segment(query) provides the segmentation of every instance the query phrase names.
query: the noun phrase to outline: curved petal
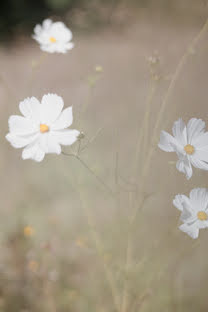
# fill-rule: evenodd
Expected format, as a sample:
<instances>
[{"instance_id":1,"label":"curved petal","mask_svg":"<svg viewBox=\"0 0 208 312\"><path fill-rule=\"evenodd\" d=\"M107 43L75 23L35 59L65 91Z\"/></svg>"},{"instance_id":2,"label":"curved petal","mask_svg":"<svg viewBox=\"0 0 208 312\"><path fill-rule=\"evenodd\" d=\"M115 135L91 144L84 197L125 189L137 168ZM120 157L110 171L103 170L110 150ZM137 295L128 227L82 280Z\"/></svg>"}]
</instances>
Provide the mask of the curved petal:
<instances>
[{"instance_id":1,"label":"curved petal","mask_svg":"<svg viewBox=\"0 0 208 312\"><path fill-rule=\"evenodd\" d=\"M40 147L38 143L38 141L37 141L33 143L32 143L26 147L24 149L22 153L22 157L24 160L29 159L31 159L35 161L40 162L44 159L45 155L45 153Z\"/></svg>"},{"instance_id":2,"label":"curved petal","mask_svg":"<svg viewBox=\"0 0 208 312\"><path fill-rule=\"evenodd\" d=\"M55 22L54 24L53 22L51 29L51 33L54 37L63 42L67 42L71 40L73 36L72 33L69 28L67 28L63 22Z\"/></svg>"},{"instance_id":3,"label":"curved petal","mask_svg":"<svg viewBox=\"0 0 208 312\"><path fill-rule=\"evenodd\" d=\"M23 115L24 116L28 118L33 120L35 122L40 123L40 110L41 106L39 100L34 97L30 97L32 98L26 98L24 101L20 102L19 107L20 111Z\"/></svg>"},{"instance_id":4,"label":"curved petal","mask_svg":"<svg viewBox=\"0 0 208 312\"><path fill-rule=\"evenodd\" d=\"M191 157L191 162L194 167L197 168L208 171L208 163L205 162L199 159L198 159L195 155Z\"/></svg>"},{"instance_id":5,"label":"curved petal","mask_svg":"<svg viewBox=\"0 0 208 312\"><path fill-rule=\"evenodd\" d=\"M188 223L189 225L195 221L197 221L197 217L196 213L190 204L184 203L183 204L183 210L181 214L180 220L184 223Z\"/></svg>"},{"instance_id":6,"label":"curved petal","mask_svg":"<svg viewBox=\"0 0 208 312\"><path fill-rule=\"evenodd\" d=\"M193 143L194 146L198 149L208 149L208 132L204 132L206 133L202 133L198 136L194 138L192 143Z\"/></svg>"},{"instance_id":7,"label":"curved petal","mask_svg":"<svg viewBox=\"0 0 208 312\"><path fill-rule=\"evenodd\" d=\"M208 202L208 190L205 188L194 188L190 193L190 200L192 204L193 208L194 206L195 211L203 211L207 208Z\"/></svg>"},{"instance_id":8,"label":"curved petal","mask_svg":"<svg viewBox=\"0 0 208 312\"><path fill-rule=\"evenodd\" d=\"M191 143L194 144L194 142L201 133L204 132L205 126L205 122L200 119L199 119L194 118L190 119L187 125L187 131L188 143L191 144Z\"/></svg>"},{"instance_id":9,"label":"curved petal","mask_svg":"<svg viewBox=\"0 0 208 312\"><path fill-rule=\"evenodd\" d=\"M179 159L176 164L176 168L181 172L185 174L187 179L190 179L193 173L190 161L188 159L182 158L184 159Z\"/></svg>"},{"instance_id":10,"label":"curved petal","mask_svg":"<svg viewBox=\"0 0 208 312\"><path fill-rule=\"evenodd\" d=\"M10 132L16 135L27 135L33 133L37 131L37 128L30 119L21 116L15 115L11 115L8 121L9 127Z\"/></svg>"},{"instance_id":11,"label":"curved petal","mask_svg":"<svg viewBox=\"0 0 208 312\"><path fill-rule=\"evenodd\" d=\"M51 132L43 134L40 137L40 141L39 143L41 148L46 154L50 153L61 154L61 147L57 140L52 134Z\"/></svg>"},{"instance_id":12,"label":"curved petal","mask_svg":"<svg viewBox=\"0 0 208 312\"><path fill-rule=\"evenodd\" d=\"M58 118L53 124L51 127L52 130L61 130L67 128L72 125L73 120L72 107L67 107L69 108L64 109L61 114Z\"/></svg>"},{"instance_id":13,"label":"curved petal","mask_svg":"<svg viewBox=\"0 0 208 312\"><path fill-rule=\"evenodd\" d=\"M45 19L42 24L44 30L49 30L52 25L52 20L50 19Z\"/></svg>"},{"instance_id":14,"label":"curved petal","mask_svg":"<svg viewBox=\"0 0 208 312\"><path fill-rule=\"evenodd\" d=\"M160 140L159 144L158 145L159 148L164 151L169 152L173 152L175 151L173 147L172 143L176 141L175 138L165 131L161 131Z\"/></svg>"},{"instance_id":15,"label":"curved petal","mask_svg":"<svg viewBox=\"0 0 208 312\"><path fill-rule=\"evenodd\" d=\"M40 35L40 34L42 30L42 28L40 24L37 24L34 29L35 36L36 34L37 36Z\"/></svg>"},{"instance_id":16,"label":"curved petal","mask_svg":"<svg viewBox=\"0 0 208 312\"><path fill-rule=\"evenodd\" d=\"M187 143L187 131L186 126L183 120L181 119L183 118L179 118L176 122L175 121L172 129L173 134L177 141L179 141L181 145L185 146Z\"/></svg>"},{"instance_id":17,"label":"curved petal","mask_svg":"<svg viewBox=\"0 0 208 312\"><path fill-rule=\"evenodd\" d=\"M179 228L182 232L184 232L190 236L190 237L194 239L198 238L199 233L199 229L193 224L193 225L182 224Z\"/></svg>"},{"instance_id":18,"label":"curved petal","mask_svg":"<svg viewBox=\"0 0 208 312\"><path fill-rule=\"evenodd\" d=\"M76 142L80 133L78 130L74 130L68 129L70 130L54 131L53 130L53 135L59 144L64 145L71 145L75 142Z\"/></svg>"},{"instance_id":19,"label":"curved petal","mask_svg":"<svg viewBox=\"0 0 208 312\"><path fill-rule=\"evenodd\" d=\"M46 94L48 95L44 95L41 102L41 123L46 124L50 126L59 116L60 115L64 105L63 98L55 94Z\"/></svg>"},{"instance_id":20,"label":"curved petal","mask_svg":"<svg viewBox=\"0 0 208 312\"><path fill-rule=\"evenodd\" d=\"M24 147L37 139L39 134L35 134L27 136L18 136L14 134L8 133L6 136L6 138L14 148L20 148Z\"/></svg>"},{"instance_id":21,"label":"curved petal","mask_svg":"<svg viewBox=\"0 0 208 312\"><path fill-rule=\"evenodd\" d=\"M176 195L173 201L173 205L178 209L181 211L183 211L183 203L185 202L189 203L189 199L188 197L184 195L179 194L177 195Z\"/></svg>"},{"instance_id":22,"label":"curved petal","mask_svg":"<svg viewBox=\"0 0 208 312\"><path fill-rule=\"evenodd\" d=\"M196 149L196 150L192 157L195 158L199 159L203 161L208 162L208 145L207 148L201 149Z\"/></svg>"}]
</instances>

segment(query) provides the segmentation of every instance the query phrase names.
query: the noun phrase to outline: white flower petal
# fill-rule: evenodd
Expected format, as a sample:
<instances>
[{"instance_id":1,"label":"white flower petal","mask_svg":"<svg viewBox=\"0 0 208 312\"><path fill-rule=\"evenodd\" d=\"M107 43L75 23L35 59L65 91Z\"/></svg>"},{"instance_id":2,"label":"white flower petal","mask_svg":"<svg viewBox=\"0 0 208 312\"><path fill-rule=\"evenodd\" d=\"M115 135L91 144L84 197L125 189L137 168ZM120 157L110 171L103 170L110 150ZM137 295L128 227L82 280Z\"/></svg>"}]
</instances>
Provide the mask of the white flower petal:
<instances>
[{"instance_id":1,"label":"white flower petal","mask_svg":"<svg viewBox=\"0 0 208 312\"><path fill-rule=\"evenodd\" d=\"M208 202L208 190L205 188L194 188L190 193L190 200L192 204L193 208L194 206L195 211L203 211L207 208Z\"/></svg>"},{"instance_id":2,"label":"white flower petal","mask_svg":"<svg viewBox=\"0 0 208 312\"><path fill-rule=\"evenodd\" d=\"M70 127L73 121L72 107L67 107L69 108L64 109L58 118L53 124L51 127L52 130L61 130Z\"/></svg>"},{"instance_id":3,"label":"white flower petal","mask_svg":"<svg viewBox=\"0 0 208 312\"><path fill-rule=\"evenodd\" d=\"M22 157L24 160L27 159L31 159L35 161L40 162L44 159L45 154L43 150L40 147L37 141L33 143L32 143L26 147L24 149L22 153Z\"/></svg>"},{"instance_id":4,"label":"white flower petal","mask_svg":"<svg viewBox=\"0 0 208 312\"><path fill-rule=\"evenodd\" d=\"M194 144L194 142L201 133L204 132L205 124L205 122L200 119L193 118L191 119L190 119L187 125L187 131L188 143L190 144Z\"/></svg>"},{"instance_id":5,"label":"white flower petal","mask_svg":"<svg viewBox=\"0 0 208 312\"><path fill-rule=\"evenodd\" d=\"M185 158L181 158L183 159L179 159L176 164L176 167L180 172L185 173L187 179L190 179L192 175L193 171L192 170L191 164L189 160Z\"/></svg>"},{"instance_id":6,"label":"white flower petal","mask_svg":"<svg viewBox=\"0 0 208 312\"><path fill-rule=\"evenodd\" d=\"M191 205L186 203L183 203L183 208L180 219L182 219L180 220L184 222L182 223L187 223L189 224L195 222L193 221L197 221L197 218L196 213L193 209Z\"/></svg>"},{"instance_id":7,"label":"white flower petal","mask_svg":"<svg viewBox=\"0 0 208 312\"><path fill-rule=\"evenodd\" d=\"M185 146L187 143L187 133L186 126L184 122L180 117L174 124L173 127L172 132L173 130L173 134L177 141L178 141L182 144L181 145Z\"/></svg>"},{"instance_id":8,"label":"white flower petal","mask_svg":"<svg viewBox=\"0 0 208 312\"><path fill-rule=\"evenodd\" d=\"M173 147L172 143L175 142L175 138L165 131L161 131L160 140L159 145L158 143L158 147L164 151L169 152L173 152L175 151Z\"/></svg>"},{"instance_id":9,"label":"white flower petal","mask_svg":"<svg viewBox=\"0 0 208 312\"><path fill-rule=\"evenodd\" d=\"M71 145L75 142L76 142L80 133L79 131L75 130L68 129L70 130L54 131L53 130L53 134L59 144L64 145Z\"/></svg>"},{"instance_id":10,"label":"white flower petal","mask_svg":"<svg viewBox=\"0 0 208 312\"><path fill-rule=\"evenodd\" d=\"M6 136L6 138L14 148L22 148L34 141L36 140L39 134L34 134L26 136L18 136L14 134L10 133L9 132Z\"/></svg>"},{"instance_id":11,"label":"white flower petal","mask_svg":"<svg viewBox=\"0 0 208 312\"><path fill-rule=\"evenodd\" d=\"M57 140L50 131L49 133L42 134L40 137L40 141L39 143L41 148L46 154L50 153L61 154L61 147Z\"/></svg>"},{"instance_id":12,"label":"white flower petal","mask_svg":"<svg viewBox=\"0 0 208 312\"><path fill-rule=\"evenodd\" d=\"M208 149L208 132L204 132L206 133L202 133L198 136L194 137L195 138L191 141L193 141L192 143L196 149Z\"/></svg>"},{"instance_id":13,"label":"white flower petal","mask_svg":"<svg viewBox=\"0 0 208 312\"><path fill-rule=\"evenodd\" d=\"M207 148L201 149L197 149L193 155L192 157L195 158L197 158L203 161L208 162L208 146Z\"/></svg>"},{"instance_id":14,"label":"white flower petal","mask_svg":"<svg viewBox=\"0 0 208 312\"><path fill-rule=\"evenodd\" d=\"M198 159L196 155L195 155L191 157L191 162L194 167L197 168L208 171L208 163L205 162L199 159Z\"/></svg>"},{"instance_id":15,"label":"white flower petal","mask_svg":"<svg viewBox=\"0 0 208 312\"><path fill-rule=\"evenodd\" d=\"M51 34L56 38L62 42L67 42L71 40L72 38L72 32L66 27L64 23L60 22L56 22L52 24L51 30Z\"/></svg>"},{"instance_id":16,"label":"white flower petal","mask_svg":"<svg viewBox=\"0 0 208 312\"><path fill-rule=\"evenodd\" d=\"M40 123L40 111L41 107L40 102L34 97L30 97L32 98L26 98L24 101L20 102L19 107L20 111L23 115L24 116L28 118L33 120L35 122Z\"/></svg>"},{"instance_id":17,"label":"white flower petal","mask_svg":"<svg viewBox=\"0 0 208 312\"><path fill-rule=\"evenodd\" d=\"M47 31L49 28L50 30L50 28L52 24L52 20L50 19L46 19L45 21L44 19L42 26L43 24L43 29Z\"/></svg>"},{"instance_id":18,"label":"white flower petal","mask_svg":"<svg viewBox=\"0 0 208 312\"><path fill-rule=\"evenodd\" d=\"M13 116L10 116L8 123L9 124L9 128L10 132L16 135L22 135L29 134L33 133L37 131L37 127L27 118L21 116L15 115L11 115Z\"/></svg>"},{"instance_id":19,"label":"white flower petal","mask_svg":"<svg viewBox=\"0 0 208 312\"><path fill-rule=\"evenodd\" d=\"M183 203L185 202L189 203L189 199L188 197L184 195L179 194L177 195L176 195L173 201L173 205L178 209L181 211L183 211Z\"/></svg>"},{"instance_id":20,"label":"white flower petal","mask_svg":"<svg viewBox=\"0 0 208 312\"><path fill-rule=\"evenodd\" d=\"M41 102L41 123L45 124L49 126L59 117L63 108L64 104L62 97L59 96L55 94L47 94L49 95L44 95Z\"/></svg>"},{"instance_id":21,"label":"white flower petal","mask_svg":"<svg viewBox=\"0 0 208 312\"><path fill-rule=\"evenodd\" d=\"M194 224L192 225L183 224L178 228L183 232L184 232L190 236L190 237L194 239L198 238L199 234L199 230Z\"/></svg>"}]
</instances>

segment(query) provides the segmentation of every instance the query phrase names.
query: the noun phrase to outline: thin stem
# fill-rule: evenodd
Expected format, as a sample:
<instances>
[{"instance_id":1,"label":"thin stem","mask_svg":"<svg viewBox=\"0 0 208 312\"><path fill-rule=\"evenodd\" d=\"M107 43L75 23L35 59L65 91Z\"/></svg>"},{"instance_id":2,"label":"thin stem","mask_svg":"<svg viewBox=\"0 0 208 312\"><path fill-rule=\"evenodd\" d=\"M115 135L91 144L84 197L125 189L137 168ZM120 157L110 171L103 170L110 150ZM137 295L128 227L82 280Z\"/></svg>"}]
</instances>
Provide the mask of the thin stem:
<instances>
[{"instance_id":1,"label":"thin stem","mask_svg":"<svg viewBox=\"0 0 208 312\"><path fill-rule=\"evenodd\" d=\"M149 95L147 99L146 109L144 117L142 124L140 128L140 131L136 146L136 155L135 159L136 167L136 172L137 170L138 164L139 162L142 149L142 140L145 136L145 131L147 127L148 122L151 109L151 106L156 89L156 81L153 81L150 87L150 90Z\"/></svg>"},{"instance_id":2,"label":"thin stem","mask_svg":"<svg viewBox=\"0 0 208 312\"><path fill-rule=\"evenodd\" d=\"M151 142L151 146L148 153L147 152L147 156L145 159L141 177L140 193L144 192L145 181L149 171L152 157L155 150L156 145L158 137L158 130L160 126L168 101L176 84L178 78L183 68L183 67L186 63L187 59L191 53L195 50L195 47L197 44L201 39L208 29L208 18L207 20L203 27L196 37L193 40L191 44L187 49L180 61L173 76L165 96L158 114L158 118L157 118L155 126L153 130L153 136ZM140 200L138 207L135 213L135 217L137 213L141 206L142 200Z\"/></svg>"},{"instance_id":3,"label":"thin stem","mask_svg":"<svg viewBox=\"0 0 208 312\"><path fill-rule=\"evenodd\" d=\"M95 229L95 224L93 216L90 210L81 196L82 206L84 209L87 219L90 231L91 231L92 238L94 239L95 244L98 254L100 257L102 261L106 278L110 286L111 291L115 307L116 311L119 312L120 312L120 303L119 297L117 293L117 287L116 287L113 275L106 262L106 261L103 256L104 256L103 247L101 243L101 241L97 232Z\"/></svg>"},{"instance_id":4,"label":"thin stem","mask_svg":"<svg viewBox=\"0 0 208 312\"><path fill-rule=\"evenodd\" d=\"M63 155L68 156L72 156L76 158L91 174L95 177L100 184L102 184L102 185L111 196L114 197L115 194L113 190L104 182L102 178L95 173L78 155L71 153L72 154L68 154L64 152L62 152Z\"/></svg>"}]
</instances>

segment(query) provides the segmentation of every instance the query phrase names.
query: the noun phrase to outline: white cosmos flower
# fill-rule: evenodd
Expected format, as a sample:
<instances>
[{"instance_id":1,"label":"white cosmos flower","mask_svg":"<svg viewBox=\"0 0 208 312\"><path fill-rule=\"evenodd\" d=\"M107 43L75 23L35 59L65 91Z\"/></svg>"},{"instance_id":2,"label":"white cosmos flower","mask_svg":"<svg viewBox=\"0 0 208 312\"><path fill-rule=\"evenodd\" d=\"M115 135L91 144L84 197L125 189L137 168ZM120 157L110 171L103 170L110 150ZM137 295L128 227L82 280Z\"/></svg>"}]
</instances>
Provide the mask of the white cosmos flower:
<instances>
[{"instance_id":1,"label":"white cosmos flower","mask_svg":"<svg viewBox=\"0 0 208 312\"><path fill-rule=\"evenodd\" d=\"M64 104L63 99L59 96L55 94L48 94L43 96L41 103L34 97L28 98L19 103L19 109L23 116L14 115L9 118L9 132L6 136L6 138L14 148L24 148L22 154L22 159L32 159L38 162L43 161L45 154L50 153L61 154L61 145L71 145L76 141L80 132L76 130L67 129L73 123L72 107L68 107L62 111Z\"/></svg>"},{"instance_id":2,"label":"white cosmos flower","mask_svg":"<svg viewBox=\"0 0 208 312\"><path fill-rule=\"evenodd\" d=\"M187 234L194 239L198 238L200 228L201 229L208 228L208 189L202 188L194 188L190 193L189 198L184 195L177 195L173 201L174 206L182 212L180 218L183 223L179 228L179 229Z\"/></svg>"},{"instance_id":3,"label":"white cosmos flower","mask_svg":"<svg viewBox=\"0 0 208 312\"><path fill-rule=\"evenodd\" d=\"M42 26L38 24L39 25L36 25L34 29L34 33L33 37L40 45L41 50L51 53L57 52L58 53L65 53L69 50L71 50L74 46L75 45L71 42L72 38L72 32L67 28L63 22L55 22L53 23L51 19L46 19L45 21L44 19Z\"/></svg>"},{"instance_id":4,"label":"white cosmos flower","mask_svg":"<svg viewBox=\"0 0 208 312\"><path fill-rule=\"evenodd\" d=\"M208 132L205 132L205 122L200 119L193 118L188 121L187 127L185 124L181 118L175 122L172 130L173 136L162 130L160 137L160 141L158 145L161 150L168 152L176 152L179 159L177 162L176 166L179 171L185 173L187 179L190 179L192 175L192 165L196 168L208 170Z\"/></svg>"}]
</instances>

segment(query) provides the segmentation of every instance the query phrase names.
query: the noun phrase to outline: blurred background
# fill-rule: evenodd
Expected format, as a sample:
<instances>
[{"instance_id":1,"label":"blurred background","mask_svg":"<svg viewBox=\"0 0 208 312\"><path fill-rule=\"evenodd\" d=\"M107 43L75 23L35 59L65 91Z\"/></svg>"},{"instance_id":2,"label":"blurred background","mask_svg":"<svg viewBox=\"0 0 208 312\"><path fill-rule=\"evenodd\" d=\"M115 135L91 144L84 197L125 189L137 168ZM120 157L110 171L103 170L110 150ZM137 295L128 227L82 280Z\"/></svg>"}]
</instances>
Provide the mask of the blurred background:
<instances>
[{"instance_id":1,"label":"blurred background","mask_svg":"<svg viewBox=\"0 0 208 312\"><path fill-rule=\"evenodd\" d=\"M188 194L193 187L207 187L207 173L195 169L193 178L189 181L175 169L176 156L156 149L146 181L144 208L137 215L132 231L132 259L128 267L126 263L129 228L128 218L132 213L131 197L140 181L142 165L141 156L135 167L136 144L152 84L154 91L151 107L146 145L148 150L157 113L176 67L187 48L203 26L208 15L208 3L204 0L46 0L2 0L0 6L0 140L1 144L0 151L0 312L92 312L140 312L159 311L173 312L208 311L207 290L208 285L207 244L208 230L201 231L199 239L195 242L178 230L180 214L171 203L177 193ZM18 105L20 101L29 96L40 98L49 91L62 96L66 106L73 105L74 117L73 128L83 131L85 136L81 144L86 147L80 156L94 172L102 178L118 195L113 199L101 184L77 159L65 156L47 155L44 161L39 164L21 159L21 151L13 149L4 138L8 130L8 117L13 114L19 114ZM160 130L170 131L174 121L181 116L187 122L191 117L203 118L207 123L208 33L206 33L191 53L177 81L168 103ZM43 53L31 36L34 26L50 16L54 21L61 20L73 31L75 47L65 55ZM71 152L70 148L65 148L65 152ZM140 157L144 150L139 150Z\"/></svg>"}]
</instances>

